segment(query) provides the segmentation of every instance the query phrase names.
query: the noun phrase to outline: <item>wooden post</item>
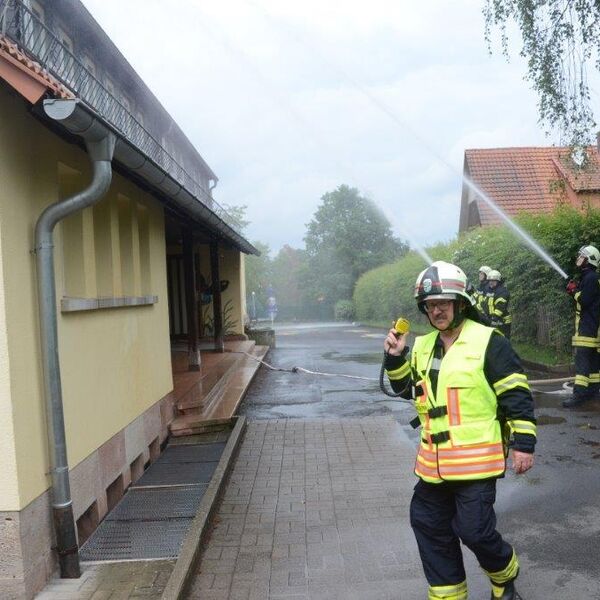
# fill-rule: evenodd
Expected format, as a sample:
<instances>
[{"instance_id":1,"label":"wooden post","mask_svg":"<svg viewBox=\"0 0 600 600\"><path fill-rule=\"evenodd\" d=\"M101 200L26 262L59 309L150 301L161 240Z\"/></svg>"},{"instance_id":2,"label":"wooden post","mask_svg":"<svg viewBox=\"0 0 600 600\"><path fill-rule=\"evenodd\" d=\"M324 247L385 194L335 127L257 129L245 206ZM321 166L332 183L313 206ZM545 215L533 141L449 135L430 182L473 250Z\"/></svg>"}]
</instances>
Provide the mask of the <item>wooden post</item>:
<instances>
[{"instance_id":1,"label":"wooden post","mask_svg":"<svg viewBox=\"0 0 600 600\"><path fill-rule=\"evenodd\" d=\"M224 337L223 332L222 307L220 281L218 244L217 240L210 243L210 258L212 285L214 334L215 352L224 352Z\"/></svg>"},{"instance_id":2,"label":"wooden post","mask_svg":"<svg viewBox=\"0 0 600 600\"><path fill-rule=\"evenodd\" d=\"M187 322L188 350L188 371L199 371L201 362L198 339L197 300L196 298L194 248L192 231L187 228L183 228L183 253L184 269L185 291Z\"/></svg>"}]
</instances>

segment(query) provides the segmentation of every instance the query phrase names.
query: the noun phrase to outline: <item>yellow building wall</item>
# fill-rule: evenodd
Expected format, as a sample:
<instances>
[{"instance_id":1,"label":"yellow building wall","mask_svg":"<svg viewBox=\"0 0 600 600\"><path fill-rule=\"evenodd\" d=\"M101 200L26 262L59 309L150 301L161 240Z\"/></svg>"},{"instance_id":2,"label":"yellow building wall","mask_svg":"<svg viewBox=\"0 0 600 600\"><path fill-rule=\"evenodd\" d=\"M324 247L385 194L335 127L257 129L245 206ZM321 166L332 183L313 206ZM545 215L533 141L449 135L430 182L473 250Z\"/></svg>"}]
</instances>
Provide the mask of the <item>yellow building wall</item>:
<instances>
[{"instance_id":1,"label":"yellow building wall","mask_svg":"<svg viewBox=\"0 0 600 600\"><path fill-rule=\"evenodd\" d=\"M0 236L0 471L2 475L0 482L0 504L8 506L19 506L19 494L16 455L14 440L13 412L11 400L10 379L10 360L8 343L3 263L2 240ZM4 180L2 168L0 163L0 182ZM0 224L4 218L0 207Z\"/></svg>"},{"instance_id":2,"label":"yellow building wall","mask_svg":"<svg viewBox=\"0 0 600 600\"><path fill-rule=\"evenodd\" d=\"M115 173L109 192L100 203L58 225L55 231L55 261L58 310L58 329L69 465L71 469L172 389L167 300L163 210L158 201ZM38 334L38 314L35 261L32 251L34 226L44 207L83 187L90 181L89 159L84 151L61 140L29 115L23 102L0 86L0 234L2 269L0 300L0 327L5 320L9 361L0 363L0 412L3 451L0 456L0 510L18 510L49 488L49 463ZM60 313L61 296L89 297L157 294L156 305ZM12 410L14 451L11 459L9 417ZM3 339L0 333L0 358L3 358ZM11 467L16 460L17 483ZM10 385L6 385L5 371L8 370ZM2 312L2 293L5 307Z\"/></svg>"}]
</instances>

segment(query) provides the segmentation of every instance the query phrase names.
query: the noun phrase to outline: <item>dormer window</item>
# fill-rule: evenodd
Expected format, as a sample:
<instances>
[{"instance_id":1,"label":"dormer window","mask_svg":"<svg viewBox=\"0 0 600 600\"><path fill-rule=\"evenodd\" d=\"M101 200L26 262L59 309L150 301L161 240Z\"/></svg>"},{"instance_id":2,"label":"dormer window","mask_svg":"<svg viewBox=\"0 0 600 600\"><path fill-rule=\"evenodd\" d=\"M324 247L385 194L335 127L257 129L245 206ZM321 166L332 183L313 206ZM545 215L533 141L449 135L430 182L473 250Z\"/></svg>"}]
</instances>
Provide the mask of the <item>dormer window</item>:
<instances>
[{"instance_id":1,"label":"dormer window","mask_svg":"<svg viewBox=\"0 0 600 600\"><path fill-rule=\"evenodd\" d=\"M25 5L31 12L31 14L25 13L23 19L23 42L26 47L44 63L48 49L47 39L47 35L43 25L45 22L45 12L42 6L36 0L26 0Z\"/></svg>"},{"instance_id":2,"label":"dormer window","mask_svg":"<svg viewBox=\"0 0 600 600\"><path fill-rule=\"evenodd\" d=\"M56 36L62 46L58 49L56 65L54 65L54 69L64 81L73 87L75 82L75 61L73 57L73 52L74 46L71 38L60 26L56 31Z\"/></svg>"}]
</instances>

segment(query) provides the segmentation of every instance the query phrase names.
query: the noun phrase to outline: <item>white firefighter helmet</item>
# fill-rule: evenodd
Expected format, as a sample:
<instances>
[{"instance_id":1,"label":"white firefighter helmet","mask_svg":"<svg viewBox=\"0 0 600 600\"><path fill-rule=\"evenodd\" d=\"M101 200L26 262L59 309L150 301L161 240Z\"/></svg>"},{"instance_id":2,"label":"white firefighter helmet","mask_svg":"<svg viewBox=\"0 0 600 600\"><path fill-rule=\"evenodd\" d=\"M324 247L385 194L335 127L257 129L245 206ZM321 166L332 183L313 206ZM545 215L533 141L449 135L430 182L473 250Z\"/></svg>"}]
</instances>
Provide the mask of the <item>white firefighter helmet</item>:
<instances>
[{"instance_id":1,"label":"white firefighter helmet","mask_svg":"<svg viewBox=\"0 0 600 600\"><path fill-rule=\"evenodd\" d=\"M593 266L598 267L600 263L600 254L599 250L595 247L591 245L582 246L579 251L578 256L586 258L588 263Z\"/></svg>"},{"instance_id":2,"label":"white firefighter helmet","mask_svg":"<svg viewBox=\"0 0 600 600\"><path fill-rule=\"evenodd\" d=\"M482 273L486 274L486 278L492 270L492 268L488 266L484 265L483 265L479 268L479 272Z\"/></svg>"},{"instance_id":3,"label":"white firefighter helmet","mask_svg":"<svg viewBox=\"0 0 600 600\"><path fill-rule=\"evenodd\" d=\"M467 291L467 278L464 272L458 266L442 261L435 261L428 268L421 272L417 278L415 285L414 295L421 309L425 301L429 299L446 299L455 300L459 297L465 298L471 306L475 303Z\"/></svg>"},{"instance_id":4,"label":"white firefighter helmet","mask_svg":"<svg viewBox=\"0 0 600 600\"><path fill-rule=\"evenodd\" d=\"M492 269L491 269L487 276L488 281L496 281L500 282L502 278L501 274L498 270Z\"/></svg>"}]
</instances>

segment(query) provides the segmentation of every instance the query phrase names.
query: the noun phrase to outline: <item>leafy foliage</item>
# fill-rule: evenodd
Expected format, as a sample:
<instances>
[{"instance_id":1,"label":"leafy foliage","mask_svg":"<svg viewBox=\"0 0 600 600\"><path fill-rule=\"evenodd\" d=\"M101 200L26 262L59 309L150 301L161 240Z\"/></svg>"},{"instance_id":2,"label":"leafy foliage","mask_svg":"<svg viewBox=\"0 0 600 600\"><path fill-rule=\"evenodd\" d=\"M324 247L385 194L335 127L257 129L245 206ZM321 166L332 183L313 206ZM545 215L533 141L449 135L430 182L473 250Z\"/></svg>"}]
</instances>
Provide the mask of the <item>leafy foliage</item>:
<instances>
[{"instance_id":1,"label":"leafy foliage","mask_svg":"<svg viewBox=\"0 0 600 600\"><path fill-rule=\"evenodd\" d=\"M484 264L500 270L511 295L510 308L513 315L513 336L515 340L547 346L561 353L568 352L574 325L573 301L565 292L565 281L548 265L537 256L504 226L473 229L455 241L426 250L436 260L448 260L460 266L475 283L479 267ZM395 262L365 273L357 283L354 295L356 316L359 320L390 321L401 315L415 321L417 325L427 323L426 319L419 313L413 298L413 288L417 275L424 267L423 261L413 252ZM584 244L600 245L600 211L590 210L583 213L569 207L559 207L550 215L521 215L517 221L555 260L568 273L576 274L574 261L578 250Z\"/></svg>"},{"instance_id":2,"label":"leafy foliage","mask_svg":"<svg viewBox=\"0 0 600 600\"><path fill-rule=\"evenodd\" d=\"M257 308L257 315L265 316L259 313L262 307L266 306L267 292L268 287L271 281L272 273L272 262L270 256L270 249L268 245L258 241L254 241L253 244L260 252L260 256L250 255L246 256L245 261L247 303L248 311L252 310L252 293L254 291Z\"/></svg>"},{"instance_id":3,"label":"leafy foliage","mask_svg":"<svg viewBox=\"0 0 600 600\"><path fill-rule=\"evenodd\" d=\"M247 205L233 205L223 204L224 215L221 211L221 215L227 223L234 227L239 233L243 234L250 223L246 217Z\"/></svg>"},{"instance_id":4,"label":"leafy foliage","mask_svg":"<svg viewBox=\"0 0 600 600\"><path fill-rule=\"evenodd\" d=\"M272 261L272 284L275 291L279 309L278 318L283 320L311 318L305 296L303 282L307 268L307 261L306 252L301 249L295 249L285 244Z\"/></svg>"},{"instance_id":5,"label":"leafy foliage","mask_svg":"<svg viewBox=\"0 0 600 600\"><path fill-rule=\"evenodd\" d=\"M583 147L588 144L595 126L585 65L592 61L596 68L600 67L598 49L600 42L600 2L596 0L485 0L484 8L486 40L491 51L492 28L499 27L501 34L503 53L508 57L508 39L507 26L514 22L519 28L523 43L520 53L527 60L528 66L527 78L537 93L540 119L551 127L557 127L571 145Z\"/></svg>"},{"instance_id":6,"label":"leafy foliage","mask_svg":"<svg viewBox=\"0 0 600 600\"><path fill-rule=\"evenodd\" d=\"M238 321L233 317L234 307L231 299L225 302L222 311L222 317L223 335L231 335L235 333ZM204 335L209 336L214 334L214 328L213 309L212 304L210 306L206 306L203 310Z\"/></svg>"},{"instance_id":7,"label":"leafy foliage","mask_svg":"<svg viewBox=\"0 0 600 600\"><path fill-rule=\"evenodd\" d=\"M334 317L336 321L351 321L354 317L354 303L350 300L340 300L336 302L334 309Z\"/></svg>"}]
</instances>

